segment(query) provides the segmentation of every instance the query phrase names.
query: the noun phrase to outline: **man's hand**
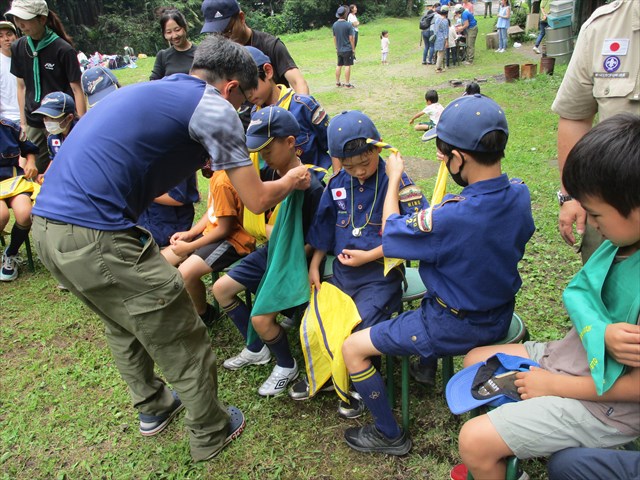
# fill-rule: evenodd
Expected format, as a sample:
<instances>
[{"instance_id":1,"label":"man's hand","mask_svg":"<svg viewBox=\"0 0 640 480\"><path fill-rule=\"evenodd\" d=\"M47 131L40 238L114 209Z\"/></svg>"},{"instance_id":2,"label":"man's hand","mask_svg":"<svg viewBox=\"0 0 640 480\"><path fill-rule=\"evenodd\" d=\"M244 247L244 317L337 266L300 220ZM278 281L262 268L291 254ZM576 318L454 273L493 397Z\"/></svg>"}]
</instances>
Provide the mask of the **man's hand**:
<instances>
[{"instance_id":1,"label":"man's hand","mask_svg":"<svg viewBox=\"0 0 640 480\"><path fill-rule=\"evenodd\" d=\"M617 361L622 364L631 367L640 367L640 325L635 325L622 322L608 325L605 331L605 344L607 352Z\"/></svg>"},{"instance_id":2,"label":"man's hand","mask_svg":"<svg viewBox=\"0 0 640 480\"><path fill-rule=\"evenodd\" d=\"M577 233L581 235L584 234L586 221L586 212L576 200L566 201L560 208L559 215L559 231L563 239L568 245L572 246L577 242L573 231L573 225L575 224Z\"/></svg>"},{"instance_id":3,"label":"man's hand","mask_svg":"<svg viewBox=\"0 0 640 480\"><path fill-rule=\"evenodd\" d=\"M292 169L287 172L286 176L292 178L295 182L294 189L299 190L306 190L310 185L310 172L305 166L301 165Z\"/></svg>"}]
</instances>

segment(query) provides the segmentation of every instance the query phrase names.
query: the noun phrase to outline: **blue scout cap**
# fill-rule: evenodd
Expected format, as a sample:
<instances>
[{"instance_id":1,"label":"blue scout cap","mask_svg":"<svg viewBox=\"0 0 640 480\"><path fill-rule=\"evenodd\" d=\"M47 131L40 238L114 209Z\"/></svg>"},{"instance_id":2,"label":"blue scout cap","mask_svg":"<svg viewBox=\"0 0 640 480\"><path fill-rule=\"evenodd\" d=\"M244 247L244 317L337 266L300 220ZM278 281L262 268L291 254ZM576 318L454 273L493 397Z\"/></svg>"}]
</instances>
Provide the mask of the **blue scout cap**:
<instances>
[{"instance_id":1,"label":"blue scout cap","mask_svg":"<svg viewBox=\"0 0 640 480\"><path fill-rule=\"evenodd\" d=\"M59 118L67 114L75 112L75 103L72 97L63 92L52 92L44 97L39 108L32 113L44 115L53 118Z\"/></svg>"},{"instance_id":2,"label":"blue scout cap","mask_svg":"<svg viewBox=\"0 0 640 480\"><path fill-rule=\"evenodd\" d=\"M347 10L346 9L344 6L339 6L335 14L336 18L340 18L344 16Z\"/></svg>"},{"instance_id":3,"label":"blue scout cap","mask_svg":"<svg viewBox=\"0 0 640 480\"><path fill-rule=\"evenodd\" d=\"M499 353L484 361L468 367L455 374L446 385L446 398L451 412L457 415L464 413L485 404L496 406L510 402L519 401L520 397L514 384L516 372L527 371L532 366L539 366L539 364L527 358Z\"/></svg>"},{"instance_id":4,"label":"blue scout cap","mask_svg":"<svg viewBox=\"0 0 640 480\"><path fill-rule=\"evenodd\" d=\"M249 152L255 152L260 151L268 145L274 138L278 138L292 136L296 137L300 132L300 128L298 123L294 116L287 110L281 107L275 106L270 106L257 111L252 115L250 123L246 133L246 142Z\"/></svg>"},{"instance_id":5,"label":"blue scout cap","mask_svg":"<svg viewBox=\"0 0 640 480\"><path fill-rule=\"evenodd\" d=\"M443 111L436 127L428 131L423 135L422 140L426 141L433 140L436 136L445 142L455 147L468 151L487 152L480 144L481 139L489 132L498 130L504 132L508 136L508 127L506 117L501 107L490 98L480 94L462 96L451 102Z\"/></svg>"},{"instance_id":6,"label":"blue scout cap","mask_svg":"<svg viewBox=\"0 0 640 480\"><path fill-rule=\"evenodd\" d=\"M81 82L83 91L87 97L90 109L92 107L110 93L118 88L118 81L114 74L108 68L101 66L97 66L86 70L81 77Z\"/></svg>"},{"instance_id":7,"label":"blue scout cap","mask_svg":"<svg viewBox=\"0 0 640 480\"><path fill-rule=\"evenodd\" d=\"M222 33L227 27L232 17L240 12L240 6L237 0L204 0L202 4L201 8L205 21L203 28L201 29L201 33Z\"/></svg>"},{"instance_id":8,"label":"blue scout cap","mask_svg":"<svg viewBox=\"0 0 640 480\"><path fill-rule=\"evenodd\" d=\"M254 47L250 46L246 46L247 52L248 50L257 66L259 67L267 63L271 64L270 58L260 50Z\"/></svg>"},{"instance_id":9,"label":"blue scout cap","mask_svg":"<svg viewBox=\"0 0 640 480\"><path fill-rule=\"evenodd\" d=\"M343 112L332 119L329 124L327 133L328 137L329 152L330 156L338 158L345 158L357 155L367 150L368 145L363 146L361 149L345 153L344 148L347 143L356 139L364 139L379 142L381 139L379 132L370 118L360 111L354 110Z\"/></svg>"}]
</instances>

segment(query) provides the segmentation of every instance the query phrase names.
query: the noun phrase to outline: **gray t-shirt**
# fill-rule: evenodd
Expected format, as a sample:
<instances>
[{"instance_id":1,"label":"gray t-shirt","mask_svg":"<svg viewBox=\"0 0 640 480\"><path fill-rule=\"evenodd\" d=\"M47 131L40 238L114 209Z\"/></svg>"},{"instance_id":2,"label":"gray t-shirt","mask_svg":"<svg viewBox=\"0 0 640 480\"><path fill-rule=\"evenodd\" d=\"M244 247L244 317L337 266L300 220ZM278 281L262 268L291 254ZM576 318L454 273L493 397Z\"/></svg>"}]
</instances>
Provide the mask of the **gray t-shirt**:
<instances>
[{"instance_id":1,"label":"gray t-shirt","mask_svg":"<svg viewBox=\"0 0 640 480\"><path fill-rule=\"evenodd\" d=\"M337 20L333 25L333 34L336 40L336 49L338 53L344 53L351 52L352 48L351 43L349 39L350 36L354 36L354 30L352 24L344 20Z\"/></svg>"}]
</instances>

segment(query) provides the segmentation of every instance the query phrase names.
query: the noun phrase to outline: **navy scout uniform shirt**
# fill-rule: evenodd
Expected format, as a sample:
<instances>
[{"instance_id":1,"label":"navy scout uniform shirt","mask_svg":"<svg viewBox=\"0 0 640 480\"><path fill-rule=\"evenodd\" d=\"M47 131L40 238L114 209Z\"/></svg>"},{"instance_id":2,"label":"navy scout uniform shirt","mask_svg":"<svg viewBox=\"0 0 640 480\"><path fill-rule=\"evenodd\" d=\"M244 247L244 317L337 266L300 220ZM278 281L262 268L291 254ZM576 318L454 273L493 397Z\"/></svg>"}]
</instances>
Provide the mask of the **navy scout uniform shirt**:
<instances>
[{"instance_id":1,"label":"navy scout uniform shirt","mask_svg":"<svg viewBox=\"0 0 640 480\"><path fill-rule=\"evenodd\" d=\"M430 310L436 309L439 316L442 310L454 309L465 313L469 317L506 306L504 320L508 326L513 310L514 297L522 283L516 266L523 256L526 244L535 230L531 209L530 195L527 186L518 180L511 180L504 174L498 177L469 185L458 195L446 195L440 204L410 215L392 215L388 218L382 240L385 256L420 260L419 272L427 290L426 299L421 306L426 322L430 317Z\"/></svg>"},{"instance_id":2,"label":"navy scout uniform shirt","mask_svg":"<svg viewBox=\"0 0 640 480\"><path fill-rule=\"evenodd\" d=\"M375 173L362 184L342 170L331 178L322 196L315 219L308 237L308 242L315 248L338 255L345 249L368 250L374 249L382 244L381 232L383 207L388 185L388 178L385 172L385 162L379 157L376 195L376 177ZM356 268L343 265L335 260L333 274L346 283L361 285L371 280L378 280L383 277L383 264L381 259ZM403 173L400 188L400 210L403 215L410 215L426 207L428 203L417 186ZM361 229L360 236L353 236L354 227Z\"/></svg>"}]
</instances>

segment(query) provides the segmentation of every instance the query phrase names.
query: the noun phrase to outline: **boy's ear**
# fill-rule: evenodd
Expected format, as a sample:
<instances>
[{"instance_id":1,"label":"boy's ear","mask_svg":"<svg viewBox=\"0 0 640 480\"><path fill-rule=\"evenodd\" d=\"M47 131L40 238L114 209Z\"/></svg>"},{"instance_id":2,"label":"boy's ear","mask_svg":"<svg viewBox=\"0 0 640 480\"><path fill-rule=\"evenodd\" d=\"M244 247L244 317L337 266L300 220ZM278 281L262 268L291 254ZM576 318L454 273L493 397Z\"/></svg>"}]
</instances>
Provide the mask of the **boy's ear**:
<instances>
[{"instance_id":1,"label":"boy's ear","mask_svg":"<svg viewBox=\"0 0 640 480\"><path fill-rule=\"evenodd\" d=\"M263 64L263 69L265 73L265 79L268 81L274 78L274 70L272 65L268 63Z\"/></svg>"},{"instance_id":2,"label":"boy's ear","mask_svg":"<svg viewBox=\"0 0 640 480\"><path fill-rule=\"evenodd\" d=\"M287 137L286 138L287 146L290 148L294 148L295 146L296 141L296 137L291 135Z\"/></svg>"}]
</instances>

